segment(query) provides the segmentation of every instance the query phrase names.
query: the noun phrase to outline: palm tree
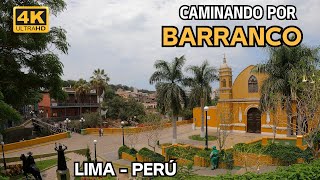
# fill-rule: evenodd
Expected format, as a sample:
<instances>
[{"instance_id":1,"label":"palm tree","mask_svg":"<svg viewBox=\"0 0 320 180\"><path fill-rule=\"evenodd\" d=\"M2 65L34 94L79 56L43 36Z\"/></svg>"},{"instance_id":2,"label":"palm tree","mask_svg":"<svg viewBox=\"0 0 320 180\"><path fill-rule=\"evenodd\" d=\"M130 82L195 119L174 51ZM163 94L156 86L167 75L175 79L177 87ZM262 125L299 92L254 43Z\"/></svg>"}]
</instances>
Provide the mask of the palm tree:
<instances>
[{"instance_id":1,"label":"palm tree","mask_svg":"<svg viewBox=\"0 0 320 180\"><path fill-rule=\"evenodd\" d=\"M85 97L90 91L90 86L87 81L81 78L82 79L80 79L75 83L74 88L76 95L76 96L80 102L80 117L82 114L82 104Z\"/></svg>"},{"instance_id":2,"label":"palm tree","mask_svg":"<svg viewBox=\"0 0 320 180\"><path fill-rule=\"evenodd\" d=\"M268 48L270 56L269 60L263 64L259 64L251 71L256 72L265 73L269 76L267 78L263 83L260 92L261 92L260 105L260 109L264 111L268 111L268 106L273 105L275 100L274 97L284 96L283 103L285 103L287 118L287 136L293 135L292 120L292 104L295 99L299 94L298 90L299 88L299 84L302 79L302 74L306 74L314 69L317 61L318 51L320 49L314 49L301 45L294 47L289 47L283 45L283 46Z\"/></svg>"},{"instance_id":3,"label":"palm tree","mask_svg":"<svg viewBox=\"0 0 320 180\"><path fill-rule=\"evenodd\" d=\"M90 79L91 79L90 82L91 86L95 89L98 96L99 111L100 117L101 115L101 105L100 100L102 94L103 94L105 87L106 89L107 84L110 79L106 73L105 73L103 69L99 69L94 70L93 75Z\"/></svg>"},{"instance_id":4,"label":"palm tree","mask_svg":"<svg viewBox=\"0 0 320 180\"><path fill-rule=\"evenodd\" d=\"M209 61L205 61L199 66L190 66L187 68L187 72L189 72L194 76L192 77L186 78L186 84L191 87L190 99L190 103L194 106L194 105L198 106L201 105L201 137L205 137L204 126L204 103L208 104L209 101L210 103L210 98L211 88L210 83L216 80L218 80L218 76L216 75L217 71L215 67L209 66L211 65L207 62Z\"/></svg>"},{"instance_id":5,"label":"palm tree","mask_svg":"<svg viewBox=\"0 0 320 180\"><path fill-rule=\"evenodd\" d=\"M172 143L176 145L177 135L177 128L176 123L178 115L180 114L183 108L186 104L186 95L184 90L181 85L183 81L184 77L182 72L182 68L186 60L184 56L177 57L171 62L167 62L163 60L159 60L155 62L154 66L156 70L152 75L149 80L150 84L156 83L157 99L160 110L164 113L171 113L172 117L173 136Z\"/></svg>"}]
</instances>

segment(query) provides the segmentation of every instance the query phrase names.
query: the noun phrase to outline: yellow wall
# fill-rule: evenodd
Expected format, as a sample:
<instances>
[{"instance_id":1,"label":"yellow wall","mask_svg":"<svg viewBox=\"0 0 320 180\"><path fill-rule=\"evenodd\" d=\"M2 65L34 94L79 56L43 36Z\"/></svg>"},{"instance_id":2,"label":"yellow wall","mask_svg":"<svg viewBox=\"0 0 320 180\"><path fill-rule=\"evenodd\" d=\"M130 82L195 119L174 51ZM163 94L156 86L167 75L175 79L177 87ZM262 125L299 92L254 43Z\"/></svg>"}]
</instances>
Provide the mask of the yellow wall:
<instances>
[{"instance_id":1,"label":"yellow wall","mask_svg":"<svg viewBox=\"0 0 320 180\"><path fill-rule=\"evenodd\" d=\"M4 151L7 151L17 149L23 148L27 147L44 143L48 142L53 141L59 140L64 138L68 138L68 134L66 131L65 133L61 133L53 135L42 137L37 138L29 140L27 140L19 142L7 144L4 145Z\"/></svg>"},{"instance_id":2,"label":"yellow wall","mask_svg":"<svg viewBox=\"0 0 320 180\"><path fill-rule=\"evenodd\" d=\"M233 130L243 131L247 131L247 111L251 108L258 108L259 104L260 93L260 89L263 82L267 77L265 74L255 73L250 73L255 66L251 65L244 69L238 76L233 84L232 89L232 94L230 98L224 94L222 97L220 96L217 106L213 106L209 107L208 116L212 117L208 122L208 126L213 127L217 127L220 123L225 124L221 121L223 117L230 116L232 120L228 123L231 124L230 129ZM284 111L280 111L276 114L270 114L270 121L271 122L267 123L267 114L262 112L261 117L261 132L267 132L272 133L273 119L277 119L279 123L275 126L280 127L286 127L286 115ZM258 82L259 89L257 93L248 93L248 80L252 74L257 78ZM201 126L201 112L200 107L193 108L193 115L195 122L196 126ZM224 78L228 79L229 72L222 71L222 74L220 71L220 78ZM277 133L281 134L285 134L287 130L277 130ZM227 87L220 89L220 94L224 89L228 88L228 80L227 82ZM220 87L222 84L220 80ZM226 118L223 118L224 122Z\"/></svg>"},{"instance_id":3,"label":"yellow wall","mask_svg":"<svg viewBox=\"0 0 320 180\"><path fill-rule=\"evenodd\" d=\"M248 90L248 80L252 74L253 75L258 79L259 92L260 90L260 88L263 82L264 79L265 81L266 76L265 74L255 73L251 73L251 69L252 70L254 66L252 65L250 65L241 72L235 80L233 84L232 91L233 100L234 99L241 99L245 98L249 99L256 98L260 98L260 93L249 93Z\"/></svg>"},{"instance_id":4,"label":"yellow wall","mask_svg":"<svg viewBox=\"0 0 320 180\"><path fill-rule=\"evenodd\" d=\"M142 132L143 131L147 131L153 128L146 126L144 127L125 127L125 132L136 133ZM106 134L118 134L122 133L122 128L103 128L103 133ZM85 134L99 134L99 129L101 128L86 128L85 131L86 131ZM180 125L188 124L192 123L192 120L183 120L181 121L177 121L177 125L179 126ZM172 124L171 123L168 123L164 124L164 128L171 127Z\"/></svg>"}]
</instances>

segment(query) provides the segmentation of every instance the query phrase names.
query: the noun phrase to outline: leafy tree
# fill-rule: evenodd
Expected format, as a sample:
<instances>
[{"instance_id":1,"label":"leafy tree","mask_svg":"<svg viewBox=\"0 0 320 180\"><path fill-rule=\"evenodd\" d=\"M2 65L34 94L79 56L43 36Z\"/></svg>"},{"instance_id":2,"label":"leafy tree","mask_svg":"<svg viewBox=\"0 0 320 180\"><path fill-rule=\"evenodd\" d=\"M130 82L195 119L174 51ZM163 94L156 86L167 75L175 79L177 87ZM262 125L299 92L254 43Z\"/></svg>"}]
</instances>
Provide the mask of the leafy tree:
<instances>
[{"instance_id":1,"label":"leafy tree","mask_svg":"<svg viewBox=\"0 0 320 180\"><path fill-rule=\"evenodd\" d=\"M95 128L93 127L98 127L100 125L101 121L99 114L96 112L92 113L84 113L83 116L85 120L84 125L84 127Z\"/></svg>"},{"instance_id":2,"label":"leafy tree","mask_svg":"<svg viewBox=\"0 0 320 180\"><path fill-rule=\"evenodd\" d=\"M200 104L201 108L201 137L205 137L204 126L204 103L209 104L210 104L210 101L211 87L210 83L216 80L218 80L218 76L216 74L217 70L208 63L208 61L204 61L200 66L188 66L187 71L192 73L193 77L186 78L186 84L191 87L190 99L191 107L199 106Z\"/></svg>"},{"instance_id":3,"label":"leafy tree","mask_svg":"<svg viewBox=\"0 0 320 180\"><path fill-rule=\"evenodd\" d=\"M149 146L154 149L153 150L155 153L155 149L159 142L161 135L161 131L164 127L164 125L165 121L163 120L159 114L151 113L147 113L149 114L143 115L138 117L141 122L142 122L144 126L148 126L149 127L148 130L146 130L144 134L146 137L148 141L148 146Z\"/></svg>"},{"instance_id":4,"label":"leafy tree","mask_svg":"<svg viewBox=\"0 0 320 180\"><path fill-rule=\"evenodd\" d=\"M74 85L75 85L77 81L73 80L65 80L67 81L63 81L63 87L74 87Z\"/></svg>"},{"instance_id":5,"label":"leafy tree","mask_svg":"<svg viewBox=\"0 0 320 180\"><path fill-rule=\"evenodd\" d=\"M176 125L177 117L181 112L186 104L186 95L184 90L182 87L182 83L184 79L182 68L186 60L184 56L177 57L171 62L167 62L163 60L159 60L155 62L154 66L156 70L152 75L149 80L150 84L156 83L156 87L157 95L158 106L162 113L168 113L172 114L172 118L173 136L172 143L176 145L177 135L177 127Z\"/></svg>"},{"instance_id":6,"label":"leafy tree","mask_svg":"<svg viewBox=\"0 0 320 180\"><path fill-rule=\"evenodd\" d=\"M130 99L127 101L121 97L119 96L115 96L115 97L109 100L105 103L104 104L104 108L108 109L107 113L107 117L109 117L113 119L116 119L127 120L134 117L135 116L144 115L145 113L144 107L141 103L137 102L133 99Z\"/></svg>"},{"instance_id":7,"label":"leafy tree","mask_svg":"<svg viewBox=\"0 0 320 180\"><path fill-rule=\"evenodd\" d=\"M2 93L0 91L0 122L2 125L10 121L15 122L19 122L21 119L21 117L19 113L13 108L9 105L4 102L3 99L4 98ZM1 131L2 129L4 127L1 127Z\"/></svg>"},{"instance_id":8,"label":"leafy tree","mask_svg":"<svg viewBox=\"0 0 320 180\"><path fill-rule=\"evenodd\" d=\"M277 102L271 98L279 96L277 94L284 97L284 102L286 107L287 121L287 134L288 136L292 135L292 103L299 94L298 93L299 84L302 80L301 74L305 74L311 70L313 70L317 64L319 59L318 56L319 48L311 48L301 44L295 47L289 47L284 45L277 47L269 47L268 51L270 55L269 60L265 63L257 65L253 70L253 72L267 73L268 77L263 83L261 88L260 109L267 112L269 107L262 106L268 104L268 106L272 105L271 101L272 102ZM263 102L265 101L270 101L270 103Z\"/></svg>"},{"instance_id":9,"label":"leafy tree","mask_svg":"<svg viewBox=\"0 0 320 180\"><path fill-rule=\"evenodd\" d=\"M13 23L12 19L13 11L13 7L18 6L35 6L44 5L49 7L52 14L56 16L60 12L65 9L66 5L63 0L51 0L25 1L9 0L0 2L0 75L0 90L4 96L4 100L3 101L17 109L21 108L23 105L36 103L41 99L33 97L39 97L40 89L43 88L49 90L51 97L58 99L64 99L65 95L61 88L63 82L60 77L63 73L63 66L59 59L58 55L52 51L67 54L69 45L66 40L66 31L59 27L51 27L50 32L42 34L13 33Z\"/></svg>"}]
</instances>

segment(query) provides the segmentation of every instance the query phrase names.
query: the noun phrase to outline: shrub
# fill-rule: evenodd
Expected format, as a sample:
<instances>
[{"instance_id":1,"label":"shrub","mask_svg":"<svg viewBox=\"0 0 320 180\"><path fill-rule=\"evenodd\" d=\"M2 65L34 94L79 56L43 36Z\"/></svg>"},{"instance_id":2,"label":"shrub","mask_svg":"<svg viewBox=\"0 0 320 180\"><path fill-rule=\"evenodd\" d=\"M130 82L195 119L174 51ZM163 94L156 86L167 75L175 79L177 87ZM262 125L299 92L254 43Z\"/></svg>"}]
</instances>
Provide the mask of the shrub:
<instances>
[{"instance_id":1,"label":"shrub","mask_svg":"<svg viewBox=\"0 0 320 180\"><path fill-rule=\"evenodd\" d=\"M210 161L210 156L211 150L200 150L195 154L198 156L203 158L208 161Z\"/></svg>"},{"instance_id":2,"label":"shrub","mask_svg":"<svg viewBox=\"0 0 320 180\"><path fill-rule=\"evenodd\" d=\"M302 158L307 162L309 162L312 158L312 153L310 149L307 149L304 151L295 146L290 145L274 144L276 143L269 144L266 146L262 146L260 143L250 144L239 143L234 146L234 150L240 152L253 153L257 153L261 154L270 155L271 157L279 159L281 164L286 165L290 165L296 162L298 158Z\"/></svg>"},{"instance_id":3,"label":"shrub","mask_svg":"<svg viewBox=\"0 0 320 180\"><path fill-rule=\"evenodd\" d=\"M234 162L233 155L232 151L228 151L222 150L219 154L219 161L225 163L226 163L227 169L233 169L234 165Z\"/></svg>"},{"instance_id":4,"label":"shrub","mask_svg":"<svg viewBox=\"0 0 320 180\"><path fill-rule=\"evenodd\" d=\"M92 162L91 155L90 148L87 146L86 150L85 155L87 159L87 162Z\"/></svg>"},{"instance_id":5,"label":"shrub","mask_svg":"<svg viewBox=\"0 0 320 180\"><path fill-rule=\"evenodd\" d=\"M181 158L193 161L194 160L194 156L196 155L199 150L202 150L199 148L192 147L188 147L172 146L174 147L170 147L166 149L166 153L167 155Z\"/></svg>"},{"instance_id":6,"label":"shrub","mask_svg":"<svg viewBox=\"0 0 320 180\"><path fill-rule=\"evenodd\" d=\"M142 156L147 158L151 160L153 162L163 162L165 161L165 157L160 154L157 153L152 151L147 148L143 147L145 148L140 149L138 153Z\"/></svg>"},{"instance_id":7,"label":"shrub","mask_svg":"<svg viewBox=\"0 0 320 180\"><path fill-rule=\"evenodd\" d=\"M231 174L214 177L218 180L231 179L235 180L252 179L303 179L320 179L320 167L319 169L320 164L320 160L316 160L308 164L295 164L291 166L280 168L275 171L267 173L260 174L250 173L246 173L242 175L229 175Z\"/></svg>"},{"instance_id":8,"label":"shrub","mask_svg":"<svg viewBox=\"0 0 320 180\"><path fill-rule=\"evenodd\" d=\"M137 151L133 148L129 148L128 146L124 145L125 146L121 146L118 150L118 154L119 160L121 158L122 154L122 152L128 153L129 154L135 157L136 157L136 155Z\"/></svg>"},{"instance_id":9,"label":"shrub","mask_svg":"<svg viewBox=\"0 0 320 180\"><path fill-rule=\"evenodd\" d=\"M289 165L290 165L296 162L299 157L303 157L302 156L303 151L297 147L295 146L290 146L278 144L269 144L265 147L266 149L265 154L272 156L274 158L278 158L282 164Z\"/></svg>"},{"instance_id":10,"label":"shrub","mask_svg":"<svg viewBox=\"0 0 320 180\"><path fill-rule=\"evenodd\" d=\"M193 136L189 136L189 140L190 139L198 141L206 141L205 137L201 138L203 137L200 137L200 135L191 135ZM215 136L209 136L208 134L208 141L214 141L218 138Z\"/></svg>"}]
</instances>

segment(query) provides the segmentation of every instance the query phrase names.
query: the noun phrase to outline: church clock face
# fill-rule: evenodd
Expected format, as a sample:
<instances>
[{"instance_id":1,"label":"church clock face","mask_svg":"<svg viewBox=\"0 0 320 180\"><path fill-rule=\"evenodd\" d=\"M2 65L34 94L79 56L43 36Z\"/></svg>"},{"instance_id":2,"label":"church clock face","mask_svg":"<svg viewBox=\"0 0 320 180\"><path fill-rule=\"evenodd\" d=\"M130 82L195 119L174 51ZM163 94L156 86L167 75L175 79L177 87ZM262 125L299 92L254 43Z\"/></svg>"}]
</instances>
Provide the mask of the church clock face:
<instances>
[{"instance_id":1,"label":"church clock face","mask_svg":"<svg viewBox=\"0 0 320 180\"><path fill-rule=\"evenodd\" d=\"M247 115L247 132L252 133L261 133L261 111L256 108L252 108L248 110Z\"/></svg>"}]
</instances>

